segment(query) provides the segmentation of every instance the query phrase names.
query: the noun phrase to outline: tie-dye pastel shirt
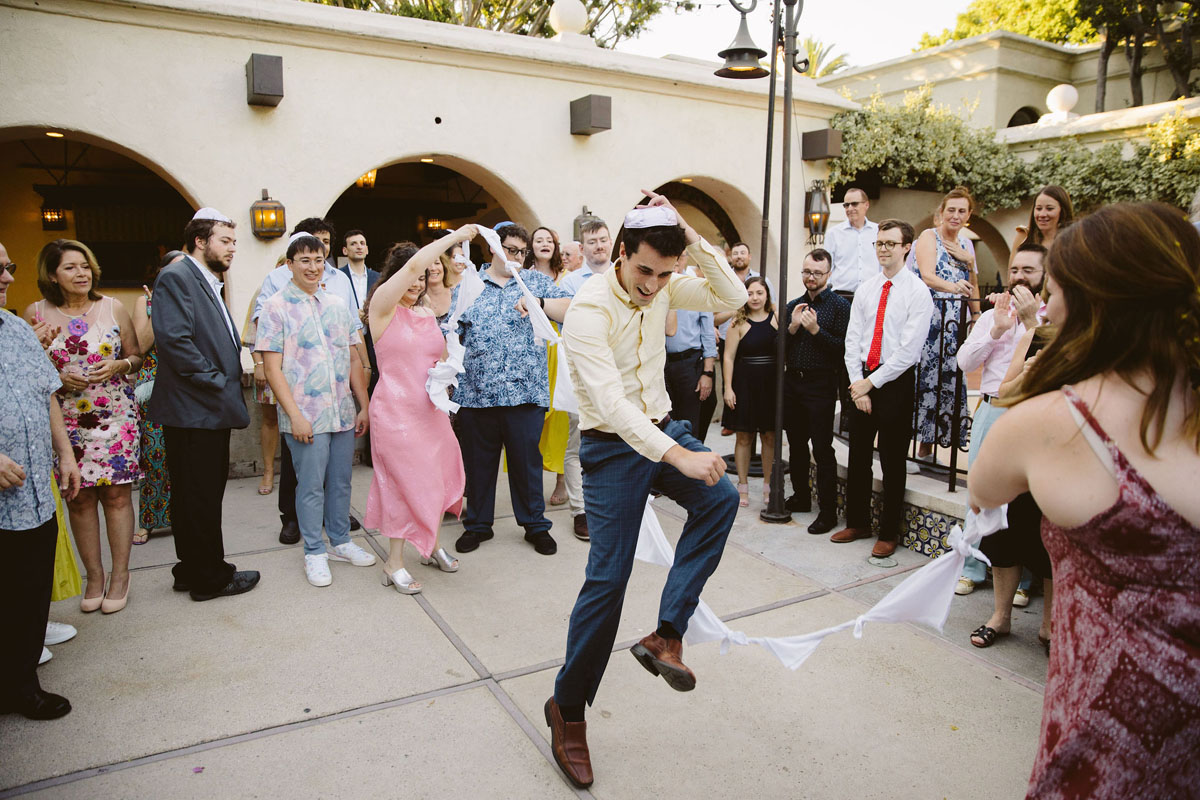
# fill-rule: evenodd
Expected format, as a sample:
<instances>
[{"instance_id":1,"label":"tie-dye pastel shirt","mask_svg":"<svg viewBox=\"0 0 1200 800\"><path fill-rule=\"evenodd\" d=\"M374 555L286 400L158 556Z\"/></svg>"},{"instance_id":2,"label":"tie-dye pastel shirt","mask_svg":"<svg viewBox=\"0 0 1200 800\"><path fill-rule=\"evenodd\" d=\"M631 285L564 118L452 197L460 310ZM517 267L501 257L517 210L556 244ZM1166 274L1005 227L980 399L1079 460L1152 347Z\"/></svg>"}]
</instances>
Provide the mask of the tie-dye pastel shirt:
<instances>
[{"instance_id":1,"label":"tie-dye pastel shirt","mask_svg":"<svg viewBox=\"0 0 1200 800\"><path fill-rule=\"evenodd\" d=\"M314 434L338 432L353 429L355 425L356 407L350 385L351 348L358 340L351 314L344 300L321 290L310 296L292 282L288 282L281 290L265 301L259 320L256 342L256 350L283 353L282 371L298 408L312 426ZM291 420L280 405L279 426L282 432L292 433Z\"/></svg>"}]
</instances>

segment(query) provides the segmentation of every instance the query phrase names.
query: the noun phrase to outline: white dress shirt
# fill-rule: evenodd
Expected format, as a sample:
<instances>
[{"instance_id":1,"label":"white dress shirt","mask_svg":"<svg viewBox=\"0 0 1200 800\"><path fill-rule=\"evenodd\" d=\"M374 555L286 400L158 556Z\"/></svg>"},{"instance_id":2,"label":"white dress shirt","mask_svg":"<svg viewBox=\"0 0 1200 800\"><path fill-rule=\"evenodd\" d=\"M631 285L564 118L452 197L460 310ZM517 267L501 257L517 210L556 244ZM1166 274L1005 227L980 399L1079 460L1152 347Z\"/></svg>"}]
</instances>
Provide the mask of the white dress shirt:
<instances>
[{"instance_id":1,"label":"white dress shirt","mask_svg":"<svg viewBox=\"0 0 1200 800\"><path fill-rule=\"evenodd\" d=\"M934 312L934 304L929 289L920 278L902 266L890 280L882 271L863 282L855 293L845 340L845 362L851 383L863 379L863 364L867 358L874 334L879 303L884 284L889 279L892 283L884 316L880 367L868 377L876 388L893 380L909 368L920 362Z\"/></svg>"},{"instance_id":2,"label":"white dress shirt","mask_svg":"<svg viewBox=\"0 0 1200 800\"><path fill-rule=\"evenodd\" d=\"M236 348L241 349L242 344L236 328L233 324L222 294L223 284L212 271L201 266L193 257L185 256L208 284L212 290L225 320L227 330L233 339Z\"/></svg>"},{"instance_id":3,"label":"white dress shirt","mask_svg":"<svg viewBox=\"0 0 1200 800\"><path fill-rule=\"evenodd\" d=\"M361 309L362 305L366 298L367 292L368 277L367 269L364 262L364 268L362 274L357 273L351 265L348 269L354 292L350 306L351 311L356 313Z\"/></svg>"},{"instance_id":4,"label":"white dress shirt","mask_svg":"<svg viewBox=\"0 0 1200 800\"><path fill-rule=\"evenodd\" d=\"M862 228L855 228L847 221L837 226L826 234L825 247L830 253L832 258L832 274L830 278L830 285L834 290L854 292L865 280L881 272L876 254L875 247L879 224L866 220Z\"/></svg>"}]
</instances>

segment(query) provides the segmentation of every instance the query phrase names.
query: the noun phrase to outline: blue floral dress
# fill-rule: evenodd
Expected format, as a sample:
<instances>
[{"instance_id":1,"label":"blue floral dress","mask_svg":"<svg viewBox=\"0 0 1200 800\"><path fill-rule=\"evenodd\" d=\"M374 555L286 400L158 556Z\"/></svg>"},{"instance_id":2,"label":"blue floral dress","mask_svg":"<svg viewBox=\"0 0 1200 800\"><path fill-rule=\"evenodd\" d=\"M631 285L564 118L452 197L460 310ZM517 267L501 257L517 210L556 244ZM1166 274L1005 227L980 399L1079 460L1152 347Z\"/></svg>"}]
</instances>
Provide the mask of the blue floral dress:
<instances>
[{"instance_id":1,"label":"blue floral dress","mask_svg":"<svg viewBox=\"0 0 1200 800\"><path fill-rule=\"evenodd\" d=\"M967 385L957 365L957 352L959 345L959 319L964 301L958 295L931 290L935 307L917 378L917 433L920 441L951 447L953 435L953 410L957 380L962 379L961 395L959 399L959 446L965 449L969 440L970 419L967 410ZM951 282L970 279L971 273L969 266L951 256L945 248L939 233L934 229L937 258L935 269L937 278ZM973 246L966 236L960 234L958 245L973 253Z\"/></svg>"},{"instance_id":2,"label":"blue floral dress","mask_svg":"<svg viewBox=\"0 0 1200 800\"><path fill-rule=\"evenodd\" d=\"M116 374L103 383L91 384L81 391L59 390L65 423L71 445L82 474L83 488L133 483L141 480L139 416L132 380L125 374ZM122 358L120 329L113 314L113 297L101 297L83 316L71 317L43 300L38 303L38 313L52 325L63 328L49 348L50 359L59 371L72 366L83 373L102 360Z\"/></svg>"},{"instance_id":3,"label":"blue floral dress","mask_svg":"<svg viewBox=\"0 0 1200 800\"><path fill-rule=\"evenodd\" d=\"M147 412L148 396L147 403L138 404L141 416L140 429L140 467L144 475L139 494L139 528L149 531L171 528L170 507L170 479L166 462L164 434L161 425L149 419ZM156 348L152 346L148 352L136 379L136 385L152 384L156 378L157 366ZM152 312L152 299L147 299L146 309L148 317Z\"/></svg>"}]
</instances>

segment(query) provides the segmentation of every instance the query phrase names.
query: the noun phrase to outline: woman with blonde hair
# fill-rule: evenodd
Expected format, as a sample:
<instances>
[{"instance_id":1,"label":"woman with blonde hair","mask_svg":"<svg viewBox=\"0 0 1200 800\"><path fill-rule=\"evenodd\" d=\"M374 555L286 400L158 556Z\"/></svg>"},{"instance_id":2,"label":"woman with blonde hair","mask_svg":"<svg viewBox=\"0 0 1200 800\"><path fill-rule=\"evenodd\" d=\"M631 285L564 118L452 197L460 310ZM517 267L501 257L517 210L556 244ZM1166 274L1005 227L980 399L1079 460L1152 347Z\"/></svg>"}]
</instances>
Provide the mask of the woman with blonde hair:
<instances>
[{"instance_id":1,"label":"woman with blonde hair","mask_svg":"<svg viewBox=\"0 0 1200 800\"><path fill-rule=\"evenodd\" d=\"M727 333L723 364L725 387L725 403L733 410L732 427L736 433L735 458L741 507L748 507L748 473L751 450L756 432L760 438L764 479L763 502L768 503L773 462L776 398L775 358L778 324L765 279L759 276L752 276L745 281L749 300L738 312Z\"/></svg>"},{"instance_id":2,"label":"woman with blonde hair","mask_svg":"<svg viewBox=\"0 0 1200 800\"><path fill-rule=\"evenodd\" d=\"M89 247L75 240L61 239L46 244L37 256L38 286L44 299L28 306L22 316L32 325L43 321L60 330L47 351L64 384L59 391L69 439L82 474L82 488L68 504L71 527L88 579L79 608L85 612L115 613L126 606L130 586L129 561L134 531L132 484L141 480L138 411L132 379L143 363L132 319L122 304L97 292L101 269ZM103 507L112 563L106 590L97 505Z\"/></svg>"},{"instance_id":3,"label":"woman with blonde hair","mask_svg":"<svg viewBox=\"0 0 1200 800\"><path fill-rule=\"evenodd\" d=\"M1109 205L1061 231L1045 262L1051 286L1046 315L1058 332L1023 375L1011 409L995 421L968 476L972 507L996 508L1028 490L1043 512L1042 537L1053 565L1055 634L1046 686L1040 745L1028 790L1029 798L1128 798L1153 792L1163 796L1189 796L1200 783L1200 659L1196 658L1200 615L1200 505L1196 476L1200 474L1200 236L1178 209L1158 203Z\"/></svg>"},{"instance_id":4,"label":"woman with blonde hair","mask_svg":"<svg viewBox=\"0 0 1200 800\"><path fill-rule=\"evenodd\" d=\"M965 426L969 416L966 405L967 389L957 365L958 331L963 300L968 300L974 313L979 309L978 277L974 247L964 231L974 209L974 201L969 191L961 185L947 193L937 208L938 224L920 234L913 248L919 275L929 288L935 300L935 308L917 377L917 433L920 442L918 456L931 459L934 442L946 448L952 445L952 422L955 405L960 423L959 446L966 444ZM956 387L961 385L956 402Z\"/></svg>"}]
</instances>

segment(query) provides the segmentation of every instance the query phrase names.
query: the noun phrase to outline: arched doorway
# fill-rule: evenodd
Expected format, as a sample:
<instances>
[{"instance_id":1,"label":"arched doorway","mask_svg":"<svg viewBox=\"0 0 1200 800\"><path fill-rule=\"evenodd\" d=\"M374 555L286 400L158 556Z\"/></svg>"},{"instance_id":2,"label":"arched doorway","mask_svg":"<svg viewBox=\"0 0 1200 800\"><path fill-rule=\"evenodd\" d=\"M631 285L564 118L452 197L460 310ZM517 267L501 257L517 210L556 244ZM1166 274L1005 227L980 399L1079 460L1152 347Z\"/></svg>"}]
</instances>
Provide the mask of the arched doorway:
<instances>
[{"instance_id":1,"label":"arched doorway","mask_svg":"<svg viewBox=\"0 0 1200 800\"><path fill-rule=\"evenodd\" d=\"M144 284L151 281L164 252L181 246L181 234L196 206L159 172L158 168L118 145L91 136L53 129L10 129L0 133L0 239L12 260L24 267L21 277L9 292L9 306L15 311L40 298L35 279L36 256L45 244L61 237L83 241L93 250L102 269L101 289L130 305Z\"/></svg>"},{"instance_id":2,"label":"arched doorway","mask_svg":"<svg viewBox=\"0 0 1200 800\"><path fill-rule=\"evenodd\" d=\"M727 251L730 246L742 240L740 233L729 215L717 200L701 189L693 185L693 179L686 178L660 185L654 191L667 197L688 222L704 239L717 248ZM620 225L614 233L614 242L619 239L621 231ZM644 197L635 202L640 203Z\"/></svg>"},{"instance_id":3,"label":"arched doorway","mask_svg":"<svg viewBox=\"0 0 1200 800\"><path fill-rule=\"evenodd\" d=\"M424 244L441 235L443 231L474 223L490 227L507 220L524 221L519 209L510 209L486 188L459 169L452 160L430 158L397 162L372 170L351 184L331 206L325 218L336 228L339 240L333 244L333 256L343 260L341 239L347 230L362 230L372 251L367 260L373 269L381 266L383 257L392 243L406 241Z\"/></svg>"}]
</instances>

